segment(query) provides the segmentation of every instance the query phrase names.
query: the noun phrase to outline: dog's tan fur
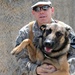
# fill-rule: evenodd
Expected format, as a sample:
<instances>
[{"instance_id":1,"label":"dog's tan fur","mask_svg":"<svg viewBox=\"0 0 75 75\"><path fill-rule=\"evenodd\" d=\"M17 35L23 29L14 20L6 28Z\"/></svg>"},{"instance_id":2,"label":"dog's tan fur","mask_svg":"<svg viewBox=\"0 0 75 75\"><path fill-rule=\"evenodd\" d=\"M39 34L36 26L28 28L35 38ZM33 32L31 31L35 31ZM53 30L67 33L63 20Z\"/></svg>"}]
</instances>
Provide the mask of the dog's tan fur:
<instances>
[{"instance_id":1,"label":"dog's tan fur","mask_svg":"<svg viewBox=\"0 0 75 75\"><path fill-rule=\"evenodd\" d=\"M42 50L36 50L36 49L33 44L31 40L29 39L25 39L20 45L14 48L11 52L11 54L16 54L23 50L25 48L27 48L30 60L33 62L37 62L35 61L40 62L43 64L46 63L54 65L57 70L54 72L50 74L53 75L69 75L69 65L67 61L67 51L68 51L70 46L69 42L69 40L67 45L62 51L55 53L51 54L51 56L55 56L60 55L60 54L65 52L65 54L64 54L58 58L57 59L51 58L48 59L48 58L44 60L43 61L44 57L41 51ZM64 41L65 41L64 36L68 36L70 34L68 33L65 35L64 31L65 33L65 28L71 28L64 23L59 21L59 22L55 24L60 25L58 27L60 28L56 28L58 29L56 30L55 26L52 26L52 28L54 31L55 32L58 30L63 31L61 32L64 34L60 40L59 41L61 45ZM51 38L55 37L54 33L53 33L49 36L50 38L53 37ZM43 35L45 36L45 32ZM49 28L48 26L47 28Z\"/></svg>"}]
</instances>

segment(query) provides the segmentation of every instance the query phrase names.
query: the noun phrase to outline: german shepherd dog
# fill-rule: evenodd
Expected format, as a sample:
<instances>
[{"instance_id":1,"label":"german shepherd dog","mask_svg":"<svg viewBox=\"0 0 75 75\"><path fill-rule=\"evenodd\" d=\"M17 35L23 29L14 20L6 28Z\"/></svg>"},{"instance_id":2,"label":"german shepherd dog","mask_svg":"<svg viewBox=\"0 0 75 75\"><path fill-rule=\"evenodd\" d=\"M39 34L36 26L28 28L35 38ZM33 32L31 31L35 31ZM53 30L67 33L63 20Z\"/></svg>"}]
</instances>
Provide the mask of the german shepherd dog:
<instances>
[{"instance_id":1,"label":"german shepherd dog","mask_svg":"<svg viewBox=\"0 0 75 75\"><path fill-rule=\"evenodd\" d=\"M67 56L70 46L70 41L69 37L70 27L64 23L59 21L60 22L48 24L44 25L43 24L40 28L42 32L42 34L39 38L39 47L37 48L35 48L31 40L30 39L26 39L18 46L14 48L11 52L11 54L16 54L20 52L21 51L23 50L21 49L27 48L30 60L33 62L37 62L43 64L45 63L54 65L54 66L56 69L56 71L51 73L51 75L70 75L69 72L69 65L67 60Z\"/></svg>"}]
</instances>

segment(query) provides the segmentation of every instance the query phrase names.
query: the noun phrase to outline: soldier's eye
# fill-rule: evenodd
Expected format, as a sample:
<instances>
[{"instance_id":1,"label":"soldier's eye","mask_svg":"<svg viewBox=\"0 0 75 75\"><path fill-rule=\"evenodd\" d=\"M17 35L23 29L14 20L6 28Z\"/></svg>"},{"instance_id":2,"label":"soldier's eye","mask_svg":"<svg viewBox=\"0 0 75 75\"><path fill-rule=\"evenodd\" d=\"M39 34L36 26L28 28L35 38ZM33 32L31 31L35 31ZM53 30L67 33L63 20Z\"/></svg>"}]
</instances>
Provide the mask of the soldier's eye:
<instances>
[{"instance_id":1,"label":"soldier's eye","mask_svg":"<svg viewBox=\"0 0 75 75\"><path fill-rule=\"evenodd\" d=\"M63 35L62 33L58 31L57 33L56 31L56 36L59 37Z\"/></svg>"},{"instance_id":2,"label":"soldier's eye","mask_svg":"<svg viewBox=\"0 0 75 75\"><path fill-rule=\"evenodd\" d=\"M46 30L46 35L51 34L52 30L51 29L47 29L49 30Z\"/></svg>"}]
</instances>

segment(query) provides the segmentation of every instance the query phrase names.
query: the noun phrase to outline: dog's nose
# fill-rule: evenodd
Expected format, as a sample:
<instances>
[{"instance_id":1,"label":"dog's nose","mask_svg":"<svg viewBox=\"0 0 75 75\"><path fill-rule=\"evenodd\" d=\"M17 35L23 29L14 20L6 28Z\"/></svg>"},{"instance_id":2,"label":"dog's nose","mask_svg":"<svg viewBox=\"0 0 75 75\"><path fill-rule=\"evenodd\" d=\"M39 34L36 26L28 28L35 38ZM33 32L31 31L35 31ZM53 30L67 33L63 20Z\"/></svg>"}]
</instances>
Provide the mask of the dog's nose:
<instances>
[{"instance_id":1,"label":"dog's nose","mask_svg":"<svg viewBox=\"0 0 75 75\"><path fill-rule=\"evenodd\" d=\"M53 47L54 43L54 41L50 40L45 40L44 42L44 46L49 47L49 48Z\"/></svg>"}]
</instances>

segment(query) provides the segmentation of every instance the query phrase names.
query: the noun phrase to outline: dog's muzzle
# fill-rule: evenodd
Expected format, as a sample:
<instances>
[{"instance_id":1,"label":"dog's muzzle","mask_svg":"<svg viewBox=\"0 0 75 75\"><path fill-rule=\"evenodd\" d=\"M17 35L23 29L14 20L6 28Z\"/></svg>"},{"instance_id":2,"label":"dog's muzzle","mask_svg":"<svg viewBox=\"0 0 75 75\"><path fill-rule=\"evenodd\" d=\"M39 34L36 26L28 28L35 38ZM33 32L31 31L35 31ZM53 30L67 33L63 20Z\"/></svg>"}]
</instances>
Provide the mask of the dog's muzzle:
<instances>
[{"instance_id":1,"label":"dog's muzzle","mask_svg":"<svg viewBox=\"0 0 75 75\"><path fill-rule=\"evenodd\" d=\"M44 42L44 46L50 48L52 48L54 44L54 41L46 39Z\"/></svg>"},{"instance_id":2,"label":"dog's muzzle","mask_svg":"<svg viewBox=\"0 0 75 75\"><path fill-rule=\"evenodd\" d=\"M52 52L54 44L54 41L47 39L43 42L43 48L45 49L41 50L46 54L48 54Z\"/></svg>"}]
</instances>

